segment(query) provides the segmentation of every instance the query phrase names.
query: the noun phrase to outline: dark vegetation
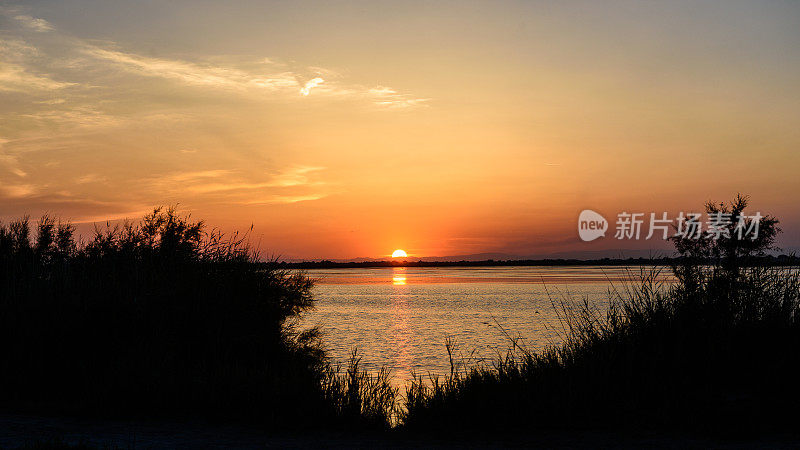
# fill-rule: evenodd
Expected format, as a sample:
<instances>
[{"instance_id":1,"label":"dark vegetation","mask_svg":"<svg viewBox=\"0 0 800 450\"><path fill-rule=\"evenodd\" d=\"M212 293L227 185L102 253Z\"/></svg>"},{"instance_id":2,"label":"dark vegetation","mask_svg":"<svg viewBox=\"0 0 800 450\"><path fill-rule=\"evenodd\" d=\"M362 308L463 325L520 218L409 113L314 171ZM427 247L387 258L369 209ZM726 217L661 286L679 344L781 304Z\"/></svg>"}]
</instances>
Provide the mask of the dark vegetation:
<instances>
[{"instance_id":1,"label":"dark vegetation","mask_svg":"<svg viewBox=\"0 0 800 450\"><path fill-rule=\"evenodd\" d=\"M310 280L279 265L260 263L243 238L204 231L204 225L159 208L138 223L100 230L86 243L75 242L73 227L45 217L32 228L27 218L0 227L0 410L22 412L137 417L180 416L244 421L270 427L386 430L394 423L407 432L449 433L462 439L471 433L507 433L540 429L637 429L734 432L791 431L796 427L800 397L800 281L796 268L762 265L780 230L774 217L761 218L759 238L738 237L734 227L748 202L740 196L728 205L707 205L709 212L724 210L733 216L729 237L716 240L674 238L680 257L670 261L677 282L664 285L658 269L643 269L641 281L611 291L611 308L601 313L586 302L559 304L567 331L562 345L531 352L517 339L508 353L491 364L468 367L451 360L452 372L446 377L417 377L401 398L390 384L387 370L372 375L360 369L357 352L343 371L328 364L316 330L298 332L297 319L313 305Z\"/></svg>"},{"instance_id":2,"label":"dark vegetation","mask_svg":"<svg viewBox=\"0 0 800 450\"><path fill-rule=\"evenodd\" d=\"M442 430L460 433L472 431L493 432L538 428L666 430L696 432L755 433L767 430L789 432L796 430L800 400L800 283L796 269L765 267L751 264L773 246L778 230L775 218L761 218L759 238L737 236L734 227L748 201L740 196L728 205L707 204L708 212L723 210L734 215L729 237L717 240L677 238L673 240L682 257L672 268L678 281L671 285L660 284L658 270L643 270L642 282L613 291L610 311L600 314L585 303L559 305L569 331L563 345L532 353L517 341L509 354L489 365L457 370L442 379L419 377L407 391L403 421L409 430Z\"/></svg>"},{"instance_id":3,"label":"dark vegetation","mask_svg":"<svg viewBox=\"0 0 800 450\"><path fill-rule=\"evenodd\" d=\"M85 243L76 242L73 226L44 216L33 228L27 217L0 227L0 411L75 415L210 418L247 421L273 427L314 427L335 425L386 427L391 408L378 404L391 391L385 374L373 377L358 369L356 357L348 371L340 372L329 366L315 330L299 332L295 324L301 314L312 307L311 281L301 274L262 265L243 237L205 231L203 224L177 215L173 209L157 209L140 222L100 229Z\"/></svg>"}]
</instances>

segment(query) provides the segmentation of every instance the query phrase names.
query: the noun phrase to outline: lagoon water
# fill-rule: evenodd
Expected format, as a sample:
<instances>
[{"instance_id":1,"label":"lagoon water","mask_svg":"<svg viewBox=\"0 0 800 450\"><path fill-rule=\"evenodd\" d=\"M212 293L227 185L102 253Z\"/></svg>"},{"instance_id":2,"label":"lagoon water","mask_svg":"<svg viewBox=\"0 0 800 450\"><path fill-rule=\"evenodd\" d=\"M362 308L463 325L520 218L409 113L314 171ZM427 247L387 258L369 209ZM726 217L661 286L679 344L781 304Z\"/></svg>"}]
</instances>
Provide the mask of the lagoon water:
<instances>
[{"instance_id":1,"label":"lagoon water","mask_svg":"<svg viewBox=\"0 0 800 450\"><path fill-rule=\"evenodd\" d=\"M317 281L315 288L317 307L304 318L304 326L319 326L323 333L325 345L335 362L345 363L353 348L358 348L364 368L372 371L386 365L391 369L395 383L400 387L409 380L412 373L440 375L450 372L450 364L445 344L449 337L456 345L457 360L471 364L490 359L509 348L513 337L532 350L562 342L565 330L559 317L563 316L562 305L586 300L600 315L608 307L610 290L624 291L640 275L640 268L584 266L551 267L394 268L342 269L312 270L305 272Z\"/></svg>"}]
</instances>

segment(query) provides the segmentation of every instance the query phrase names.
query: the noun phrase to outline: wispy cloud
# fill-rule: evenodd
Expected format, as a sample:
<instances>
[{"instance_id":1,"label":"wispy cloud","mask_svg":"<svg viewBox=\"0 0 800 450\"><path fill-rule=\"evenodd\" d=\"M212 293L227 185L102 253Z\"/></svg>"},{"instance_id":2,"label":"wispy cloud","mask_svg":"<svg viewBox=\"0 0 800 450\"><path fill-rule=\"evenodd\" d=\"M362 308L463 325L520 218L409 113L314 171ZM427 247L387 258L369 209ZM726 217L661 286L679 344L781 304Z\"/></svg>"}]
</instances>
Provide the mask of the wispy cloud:
<instances>
[{"instance_id":1,"label":"wispy cloud","mask_svg":"<svg viewBox=\"0 0 800 450\"><path fill-rule=\"evenodd\" d=\"M231 170L216 169L214 170L205 170L177 173L161 178L170 182L192 182L200 180L219 178L231 174Z\"/></svg>"},{"instance_id":2,"label":"wispy cloud","mask_svg":"<svg viewBox=\"0 0 800 450\"><path fill-rule=\"evenodd\" d=\"M105 201L88 198L84 196L76 196L64 191L49 193L43 193L32 187L28 188L17 186L11 189L4 185L0 184L0 196L3 200L4 207L0 214L0 219L6 220L29 214L35 217L39 214L64 212L67 208L71 214L59 217L75 224L88 223L98 223L126 219L138 219L152 210L152 206L147 206L136 203Z\"/></svg>"},{"instance_id":3,"label":"wispy cloud","mask_svg":"<svg viewBox=\"0 0 800 450\"><path fill-rule=\"evenodd\" d=\"M103 128L107 128L125 123L126 119L109 114L89 106L77 106L73 107L66 107L59 109L47 109L34 112L27 114L20 114L19 117L28 119L33 122L42 125L53 125L57 127L70 126L78 128L92 127Z\"/></svg>"},{"instance_id":4,"label":"wispy cloud","mask_svg":"<svg viewBox=\"0 0 800 450\"><path fill-rule=\"evenodd\" d=\"M0 198L13 199L29 197L37 192L36 186L29 184L20 184L0 183Z\"/></svg>"},{"instance_id":5,"label":"wispy cloud","mask_svg":"<svg viewBox=\"0 0 800 450\"><path fill-rule=\"evenodd\" d=\"M374 104L389 108L407 108L421 106L425 106L431 100L428 98L415 98L408 94L400 93L391 88L383 86L379 86L375 88L369 89L368 93L373 99Z\"/></svg>"},{"instance_id":6,"label":"wispy cloud","mask_svg":"<svg viewBox=\"0 0 800 450\"><path fill-rule=\"evenodd\" d=\"M47 91L61 89L75 84L74 83L62 82L56 81L45 75L40 75L29 72L26 68L20 65L10 64L5 64L0 67L0 91L6 91L27 92L39 90L43 90Z\"/></svg>"},{"instance_id":7,"label":"wispy cloud","mask_svg":"<svg viewBox=\"0 0 800 450\"><path fill-rule=\"evenodd\" d=\"M27 177L27 172L26 172L20 168L18 158L14 155L8 154L6 149L4 149L5 144L10 141L6 139L0 138L0 168L5 168L5 169L18 177L22 178Z\"/></svg>"},{"instance_id":8,"label":"wispy cloud","mask_svg":"<svg viewBox=\"0 0 800 450\"><path fill-rule=\"evenodd\" d=\"M34 31L39 32L46 32L53 31L54 27L47 21L43 19L39 18L35 18L28 15L17 15L13 18L24 26Z\"/></svg>"},{"instance_id":9,"label":"wispy cloud","mask_svg":"<svg viewBox=\"0 0 800 450\"><path fill-rule=\"evenodd\" d=\"M273 186L280 187L284 187L310 184L311 182L309 178L309 173L320 171L325 169L325 167L303 166L291 167L272 177L271 184Z\"/></svg>"},{"instance_id":10,"label":"wispy cloud","mask_svg":"<svg viewBox=\"0 0 800 450\"><path fill-rule=\"evenodd\" d=\"M20 178L27 177L27 173L19 167L19 163L17 158L10 155L0 154L0 165L4 166L8 171Z\"/></svg>"},{"instance_id":11,"label":"wispy cloud","mask_svg":"<svg viewBox=\"0 0 800 450\"><path fill-rule=\"evenodd\" d=\"M230 67L222 67L209 64L200 64L177 60L145 57L137 54L102 48L95 45L86 44L80 50L85 54L95 59L109 62L124 70L145 76L173 79L187 84L213 87L225 89L245 90L252 87L270 90L277 90L285 88L298 88L299 84L293 74L288 72L260 76L246 71Z\"/></svg>"},{"instance_id":12,"label":"wispy cloud","mask_svg":"<svg viewBox=\"0 0 800 450\"><path fill-rule=\"evenodd\" d=\"M381 86L371 88L353 84L349 85L324 79L320 76L315 76L309 79L303 73L285 70L273 73L255 72L231 66L208 63L200 63L171 59L146 57L133 53L86 44L81 49L82 53L94 59L108 62L127 72L144 76L175 80L188 85L201 86L232 91L246 92L254 90L259 90L290 95L297 92L304 97L311 95L313 90L316 95L337 98L369 99L377 106L392 108L405 108L421 106L431 100L427 98L417 98L407 93L402 93L392 88ZM335 77L339 75L335 72L316 67L307 70L318 74L327 73ZM271 60L269 65L275 65Z\"/></svg>"},{"instance_id":13,"label":"wispy cloud","mask_svg":"<svg viewBox=\"0 0 800 450\"><path fill-rule=\"evenodd\" d=\"M313 88L318 86L324 82L324 79L320 77L316 77L306 82L300 91L303 96L308 96L310 92Z\"/></svg>"},{"instance_id":14,"label":"wispy cloud","mask_svg":"<svg viewBox=\"0 0 800 450\"><path fill-rule=\"evenodd\" d=\"M349 72L297 63L288 54L284 59L254 56L179 54L156 54L119 42L84 39L29 13L29 9L0 7L3 29L0 33L0 132L6 140L0 141L0 199L42 206L86 203L86 199L108 202L108 213L123 213L162 199L198 200L236 204L286 204L317 200L330 194L330 184L325 181L325 168L309 164L276 169L267 150L258 149L247 155L249 163L236 166L238 152L245 152L239 119L250 127L253 121L279 116L282 109L302 104L303 114L327 113L332 108L351 107L360 111L426 106L428 99L382 85L369 86L352 78ZM158 164L165 168L161 176L140 175ZM95 164L89 172L80 162L90 155ZM113 166L114 174L103 172Z\"/></svg>"},{"instance_id":15,"label":"wispy cloud","mask_svg":"<svg viewBox=\"0 0 800 450\"><path fill-rule=\"evenodd\" d=\"M266 180L254 182L240 181L240 179L230 179L222 182L216 181L209 183L199 183L185 188L189 191L202 194L227 191L250 190L254 190L268 188L282 188L315 185L321 185L321 182L309 180L309 173L323 170L323 167L316 167L300 166L287 169L277 174L266 176ZM215 174L214 178L219 178L230 173L230 172L223 174Z\"/></svg>"},{"instance_id":16,"label":"wispy cloud","mask_svg":"<svg viewBox=\"0 0 800 450\"><path fill-rule=\"evenodd\" d=\"M282 204L287 204L317 200L327 197L323 194L315 194L313 195L283 196L274 196L266 198L241 202L244 205L259 205Z\"/></svg>"},{"instance_id":17,"label":"wispy cloud","mask_svg":"<svg viewBox=\"0 0 800 450\"><path fill-rule=\"evenodd\" d=\"M272 174L265 174L260 177L252 174L247 175L238 171L222 169L191 171L175 173L152 178L148 183L155 191L189 193L196 196L215 197L221 195L239 204L260 204L289 203L319 199L327 195L322 192L307 192L310 188L317 191L325 186L325 182L312 178L312 174L324 170L324 167L306 166L301 165L289 167Z\"/></svg>"},{"instance_id":18,"label":"wispy cloud","mask_svg":"<svg viewBox=\"0 0 800 450\"><path fill-rule=\"evenodd\" d=\"M0 38L0 58L3 62L0 66L0 91L28 92L57 90L74 85L73 83L54 80L50 75L32 68L30 63L39 57L39 50L19 39L8 39Z\"/></svg>"},{"instance_id":19,"label":"wispy cloud","mask_svg":"<svg viewBox=\"0 0 800 450\"><path fill-rule=\"evenodd\" d=\"M107 177L96 174L86 174L76 179L74 183L81 184L88 184L104 182L107 180Z\"/></svg>"},{"instance_id":20,"label":"wispy cloud","mask_svg":"<svg viewBox=\"0 0 800 450\"><path fill-rule=\"evenodd\" d=\"M196 87L243 95L259 92L283 96L283 98L317 96L335 99L370 100L374 105L391 108L419 106L429 101L385 86L367 87L354 83L345 83L342 76L335 70L314 66L294 68L266 57L253 58L248 61L237 58L196 58L192 60L178 58L146 56L134 51L125 50L113 41L98 42L61 34L53 25L43 19L20 13L15 9L0 9L0 14L10 18L29 31L14 39L0 37L0 54L5 63L0 68L0 90L27 92L32 91L50 91L73 87L90 89L112 83L114 73L174 81L188 87ZM44 40L36 37L43 34L52 36Z\"/></svg>"}]
</instances>

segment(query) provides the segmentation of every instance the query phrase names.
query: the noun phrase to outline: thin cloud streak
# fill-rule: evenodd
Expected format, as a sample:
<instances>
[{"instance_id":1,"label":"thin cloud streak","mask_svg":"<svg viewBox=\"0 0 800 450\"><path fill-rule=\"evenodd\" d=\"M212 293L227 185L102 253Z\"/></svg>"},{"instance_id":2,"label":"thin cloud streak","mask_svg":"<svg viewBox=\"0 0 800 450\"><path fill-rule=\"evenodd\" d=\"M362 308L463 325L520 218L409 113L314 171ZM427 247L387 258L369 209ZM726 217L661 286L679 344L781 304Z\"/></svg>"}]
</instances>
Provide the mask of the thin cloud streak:
<instances>
[{"instance_id":1,"label":"thin cloud streak","mask_svg":"<svg viewBox=\"0 0 800 450\"><path fill-rule=\"evenodd\" d=\"M116 43L108 41L101 44L70 36L58 36L58 54L49 54L46 47L33 45L20 39L0 39L0 54L6 62L0 69L0 90L24 92L39 91L52 91L75 86L88 89L96 86L91 79L80 81L58 81L41 66L41 56L47 56L51 70L69 68L72 75L89 74L100 70L116 69L122 73L171 80L187 85L245 94L252 91L261 91L292 96L308 97L314 91L315 96L337 98L370 99L376 106L405 107L417 106L430 100L400 93L391 88L380 86L369 88L354 84L348 85L325 79L320 75L336 78L341 77L337 72L326 68L311 66L301 71L286 70L286 66L269 58L262 57L248 63L249 69L233 64L221 64L211 61L195 62L177 59L150 57L119 49ZM12 8L0 8L0 14L13 20L37 34L58 34L56 28L46 20L23 14ZM38 38L34 35L27 37L35 42ZM282 69L276 72L267 68ZM52 44L52 39L44 42ZM308 73L314 74L309 78Z\"/></svg>"},{"instance_id":2,"label":"thin cloud streak","mask_svg":"<svg viewBox=\"0 0 800 450\"><path fill-rule=\"evenodd\" d=\"M255 89L286 94L298 93L306 98L313 92L320 96L366 98L372 100L373 104L393 108L404 108L421 106L431 100L428 98L416 98L408 94L401 93L392 88L381 86L370 88L357 85L341 85L316 76L302 84L299 80L305 78L301 73L286 71L270 74L260 74L229 66L193 63L185 61L146 57L136 54L102 48L95 45L86 45L80 50L85 54L95 59L109 62L128 72L144 76L176 80L188 85L201 86L243 92ZM319 73L324 69L314 68Z\"/></svg>"},{"instance_id":3,"label":"thin cloud streak","mask_svg":"<svg viewBox=\"0 0 800 450\"><path fill-rule=\"evenodd\" d=\"M217 67L209 65L202 65L183 61L145 57L131 53L105 49L94 45L86 45L81 51L92 58L109 62L119 66L124 70L145 76L174 79L192 85L201 85L225 89L245 90L252 87L270 90L279 90L285 88L298 88L299 84L293 75L287 72L264 76L256 76L245 71L227 67Z\"/></svg>"},{"instance_id":4,"label":"thin cloud streak","mask_svg":"<svg viewBox=\"0 0 800 450\"><path fill-rule=\"evenodd\" d=\"M308 166L293 166L285 169L273 175L268 175L266 181L254 181L252 175L245 176L236 171L224 169L190 171L165 175L150 179L147 183L151 191L163 193L190 193L203 198L219 200L223 198L235 204L252 205L282 204L316 200L325 197L329 194L319 192L307 193L309 188L318 188L328 185L325 181L313 180L311 174L325 169L324 167Z\"/></svg>"},{"instance_id":5,"label":"thin cloud streak","mask_svg":"<svg viewBox=\"0 0 800 450\"><path fill-rule=\"evenodd\" d=\"M36 186L29 184L7 184L3 183L5 184L0 184L0 197L8 199L13 199L24 198L29 197L35 194L37 190Z\"/></svg>"},{"instance_id":6,"label":"thin cloud streak","mask_svg":"<svg viewBox=\"0 0 800 450\"><path fill-rule=\"evenodd\" d=\"M319 194L317 195L289 196L274 196L267 199L257 200L242 202L239 204L248 205L260 205L283 204L289 204L301 202L318 200L327 197L323 194Z\"/></svg>"},{"instance_id":7,"label":"thin cloud streak","mask_svg":"<svg viewBox=\"0 0 800 450\"><path fill-rule=\"evenodd\" d=\"M312 172L324 170L324 167L310 167L302 166L288 169L272 177L269 181L252 183L244 182L220 182L188 186L186 189L194 193L203 194L227 191L248 190L252 190L268 188L283 188L305 186L319 186L325 183L310 180L308 174ZM214 177L217 178L227 174L222 174Z\"/></svg>"},{"instance_id":8,"label":"thin cloud streak","mask_svg":"<svg viewBox=\"0 0 800 450\"><path fill-rule=\"evenodd\" d=\"M376 88L371 89L367 92L375 99L373 101L375 105L391 108L406 108L420 106L427 106L426 103L431 100L427 98L413 98L406 94L402 94L391 88L383 86L379 86Z\"/></svg>"},{"instance_id":9,"label":"thin cloud streak","mask_svg":"<svg viewBox=\"0 0 800 450\"><path fill-rule=\"evenodd\" d=\"M61 82L54 80L48 76L31 73L24 67L20 65L10 64L4 64L0 69L0 91L26 92L37 91L52 91L75 85L73 83Z\"/></svg>"},{"instance_id":10,"label":"thin cloud streak","mask_svg":"<svg viewBox=\"0 0 800 450\"><path fill-rule=\"evenodd\" d=\"M0 168L5 168L5 169L18 177L22 178L27 177L27 173L19 167L18 157L14 155L8 154L4 147L9 141L0 137Z\"/></svg>"}]
</instances>

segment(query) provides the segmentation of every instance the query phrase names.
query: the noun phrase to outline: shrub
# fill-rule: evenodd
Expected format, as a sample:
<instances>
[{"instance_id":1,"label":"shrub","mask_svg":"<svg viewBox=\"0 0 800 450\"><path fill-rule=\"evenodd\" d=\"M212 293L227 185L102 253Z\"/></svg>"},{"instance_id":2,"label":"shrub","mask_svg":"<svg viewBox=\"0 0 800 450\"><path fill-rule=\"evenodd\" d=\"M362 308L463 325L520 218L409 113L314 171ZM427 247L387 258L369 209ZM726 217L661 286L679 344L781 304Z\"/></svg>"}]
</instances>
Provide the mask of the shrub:
<instances>
[{"instance_id":1,"label":"shrub","mask_svg":"<svg viewBox=\"0 0 800 450\"><path fill-rule=\"evenodd\" d=\"M658 268L642 273L637 283L611 293L611 307L602 315L585 301L578 305L562 302L563 320L570 331L562 345L531 353L516 343L503 359L428 381L419 376L407 389L402 422L408 430L492 431L541 427L578 428L644 428L739 432L773 429L792 431L800 415L796 407L800 399L800 385L795 381L800 370L800 278L796 268L747 267L748 258L762 253L773 244L778 221L767 216L764 236L758 245L728 240L695 244L683 240L675 243L685 257L673 269L675 284L665 284ZM741 196L733 204L734 214L740 214L746 204Z\"/></svg>"},{"instance_id":2,"label":"shrub","mask_svg":"<svg viewBox=\"0 0 800 450\"><path fill-rule=\"evenodd\" d=\"M76 244L73 226L44 216L33 228L27 217L0 227L0 408L7 410L79 414L178 415L245 419L275 425L303 426L331 419L336 412L326 401L321 385L330 372L314 330L298 333L295 326L298 316L313 306L310 279L260 262L241 236L206 231L203 224L178 215L175 210L158 208L138 222L100 229L84 244Z\"/></svg>"}]
</instances>

